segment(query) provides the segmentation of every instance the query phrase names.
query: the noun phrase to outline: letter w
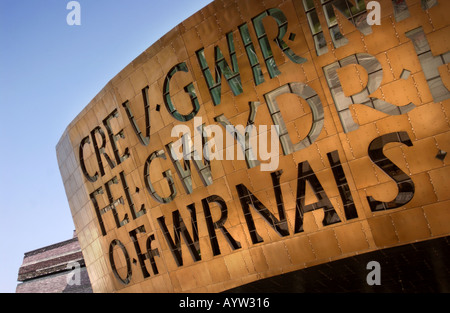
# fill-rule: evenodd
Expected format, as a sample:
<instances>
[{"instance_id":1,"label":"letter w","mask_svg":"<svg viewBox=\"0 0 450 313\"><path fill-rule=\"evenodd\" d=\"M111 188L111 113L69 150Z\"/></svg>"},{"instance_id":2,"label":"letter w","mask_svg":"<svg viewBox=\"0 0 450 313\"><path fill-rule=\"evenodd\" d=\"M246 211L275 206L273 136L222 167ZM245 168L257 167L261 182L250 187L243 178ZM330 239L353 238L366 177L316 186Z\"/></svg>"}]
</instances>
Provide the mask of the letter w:
<instances>
[{"instance_id":1,"label":"letter w","mask_svg":"<svg viewBox=\"0 0 450 313\"><path fill-rule=\"evenodd\" d=\"M194 239L193 240L181 216L179 211L177 210L172 213L173 218L174 238L170 234L167 227L164 216L162 216L157 219L164 236L169 246L176 263L178 267L183 266L182 252L181 245L181 236L187 245L194 262L200 261L201 259L196 214L195 206L196 205L192 204L187 207L191 214L192 231Z\"/></svg>"},{"instance_id":2,"label":"letter w","mask_svg":"<svg viewBox=\"0 0 450 313\"><path fill-rule=\"evenodd\" d=\"M218 46L214 46L215 58L215 66L216 78L214 79L206 59L204 48L200 49L196 54L212 98L214 105L217 105L221 103L221 80L222 74L227 81L235 97L243 92L243 90L237 60L233 37L233 33L231 32L226 35L228 44L229 55L232 65L231 69L221 50Z\"/></svg>"},{"instance_id":3,"label":"letter w","mask_svg":"<svg viewBox=\"0 0 450 313\"><path fill-rule=\"evenodd\" d=\"M203 184L205 187L211 185L213 182L209 160L205 160L202 162L198 152L193 147L192 141L189 133L185 133L176 143L170 143L166 145L167 150L169 151L169 155L181 180L185 190L189 194L193 193L193 188L191 174L191 169L190 160L192 160L198 173L199 174ZM176 152L176 147L180 145L180 141L183 148L183 160L184 166L180 163L180 158Z\"/></svg>"}]
</instances>

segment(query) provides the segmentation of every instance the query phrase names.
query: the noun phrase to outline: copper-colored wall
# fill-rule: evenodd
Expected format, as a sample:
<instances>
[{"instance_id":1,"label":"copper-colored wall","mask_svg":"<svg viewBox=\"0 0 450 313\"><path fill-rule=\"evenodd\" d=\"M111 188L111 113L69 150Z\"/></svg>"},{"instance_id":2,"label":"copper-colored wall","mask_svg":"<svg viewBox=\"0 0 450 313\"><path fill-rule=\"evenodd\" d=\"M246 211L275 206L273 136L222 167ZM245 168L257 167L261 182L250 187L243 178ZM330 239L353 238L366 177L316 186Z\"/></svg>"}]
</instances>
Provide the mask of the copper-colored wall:
<instances>
[{"instance_id":1,"label":"copper-colored wall","mask_svg":"<svg viewBox=\"0 0 450 313\"><path fill-rule=\"evenodd\" d=\"M302 0L216 0L169 32L112 79L68 127L57 146L58 161L76 228L94 292L218 292L260 279L382 248L448 235L450 231L450 158L437 158L439 150L450 152L450 97L447 89L447 100L434 101L412 41L404 34L421 26L434 56L443 55L450 50L450 27L447 14L450 10L450 2L442 0L435 6L423 11L419 0L407 0L410 17L396 22L391 0L381 0L381 25L372 26L372 34L364 35L338 13L339 26L349 43L336 49L327 30L323 32L329 52L317 56ZM174 125L185 124L193 130L193 120L181 122L172 117L164 105L163 90L166 77L173 66L186 62L188 72L178 72L170 82L172 100L178 110L185 114L192 110L192 104L183 87L192 82L197 93L200 109L196 116L201 117L206 125L219 124L213 119L223 113L233 125L246 125L249 114L249 102L260 101L254 124L273 125L265 95L291 81L309 85L319 96L324 111L323 128L318 137L309 147L284 155L280 146L280 187L286 215L287 232L281 237L251 205L250 211L255 227L263 242L253 243L236 186L242 184L279 220L279 215L270 172L261 171L260 165L249 169L244 160L211 160L212 185L205 187L192 165L193 193L187 194L164 146L178 139L170 137ZM359 53L365 53L375 57L382 66L382 82L372 96L397 106L412 104L416 107L395 116L359 104L349 105L348 109L359 128L345 133L322 67ZM214 106L196 55L197 50L204 48L209 68L214 69L214 47L219 45L230 65L226 35L230 31L233 35L243 92L235 97L223 78L221 104ZM398 195L397 183L376 164L369 154L369 146L376 137L406 131L410 144L394 142L384 146L384 155L413 181L415 195L405 206L372 212L367 196L388 203ZM295 233L298 166L305 161L309 163L341 221L323 226L323 209L304 213L304 231ZM252 22L252 18L271 8L280 8L289 22L284 40L296 55L306 59L302 64L293 63L272 40L278 33L277 23L270 16L263 21L280 74L270 79ZM183 266L177 265L158 221L163 215L170 237L174 237L172 212L178 210L192 238L191 215L186 207L195 204L201 259L195 262L182 237L181 242ZM291 94L276 98L292 143L303 140L311 127L312 114L305 100ZM213 256L202 199L216 194L225 201L228 215L224 226L241 247L233 250L220 229L215 229L221 254ZM123 156L127 147L131 157L111 168L101 154L105 175L100 173L91 132L99 126L105 135L106 153L116 162L104 121L116 108L118 115L109 119L114 135L123 129L125 138L116 137L118 153ZM144 170L147 158L157 150L165 150L167 159L157 158L151 163L151 179L157 193L167 197L171 192L161 172L170 169L177 193L173 201L163 204L155 200L146 189ZM352 218L346 217L343 203L327 155L337 150L357 214ZM345 96L353 95L365 87L370 77L361 65L345 67L338 72ZM256 86L238 27L246 22L266 81ZM139 127L145 136L145 112L142 91L148 85L151 128L149 145L145 146L138 140L123 105L127 100ZM130 233L143 224L146 232L137 234L137 243L143 254L147 251L146 242L154 234L151 246L160 255L153 254L158 273L154 273L148 259L143 262L150 277L144 278L138 255ZM105 185L109 186L114 200L122 198L124 204L116 203L119 222L128 214L129 223L117 228L112 211L100 215L104 223L104 236L91 197L95 199L100 210L109 204ZM125 284L114 276L110 261L110 246L118 275L126 281L127 263L122 249L110 243L122 242L129 256L130 281ZM134 219L122 183L122 172L136 211L144 205L147 213ZM449 66L444 64L437 68L444 85L450 90ZM97 180L90 182L80 166L80 145L85 137L91 138L81 145L85 172L92 176L98 171ZM306 183L306 204L317 202L312 188ZM222 214L217 204L211 203L212 221L220 220ZM316 0L316 11L324 29L326 22L320 3ZM92 195L101 186L104 194ZM100 146L101 135L93 133ZM106 183L117 176L117 183Z\"/></svg>"}]
</instances>

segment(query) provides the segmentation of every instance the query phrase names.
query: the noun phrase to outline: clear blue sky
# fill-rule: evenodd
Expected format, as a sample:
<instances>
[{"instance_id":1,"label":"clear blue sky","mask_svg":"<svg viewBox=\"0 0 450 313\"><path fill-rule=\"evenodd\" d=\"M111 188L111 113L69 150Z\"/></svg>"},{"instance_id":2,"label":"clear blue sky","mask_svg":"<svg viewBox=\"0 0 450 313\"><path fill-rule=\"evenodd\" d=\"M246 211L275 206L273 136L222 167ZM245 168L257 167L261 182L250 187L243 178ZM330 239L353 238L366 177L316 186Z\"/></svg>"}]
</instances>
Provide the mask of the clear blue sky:
<instances>
[{"instance_id":1,"label":"clear blue sky","mask_svg":"<svg viewBox=\"0 0 450 313\"><path fill-rule=\"evenodd\" d=\"M179 23L208 4L211 0L79 0L81 7L81 26L69 26L66 22L68 0L0 0L0 211L0 292L15 292L18 270L22 262L24 253L39 248L72 238L74 227L56 159L55 147L66 127L89 102L116 74L153 43Z\"/></svg>"}]
</instances>

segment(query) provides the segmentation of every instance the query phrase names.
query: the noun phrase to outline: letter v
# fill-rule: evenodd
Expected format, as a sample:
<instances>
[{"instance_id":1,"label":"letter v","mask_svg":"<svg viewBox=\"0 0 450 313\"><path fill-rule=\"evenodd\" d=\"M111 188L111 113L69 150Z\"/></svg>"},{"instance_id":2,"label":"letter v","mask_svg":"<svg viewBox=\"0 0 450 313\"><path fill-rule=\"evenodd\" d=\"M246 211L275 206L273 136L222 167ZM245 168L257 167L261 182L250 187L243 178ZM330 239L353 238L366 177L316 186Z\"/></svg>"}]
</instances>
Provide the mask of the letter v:
<instances>
[{"instance_id":1,"label":"letter v","mask_svg":"<svg viewBox=\"0 0 450 313\"><path fill-rule=\"evenodd\" d=\"M125 101L122 105L126 112L133 129L139 140L142 145L147 146L150 142L150 113L149 96L148 91L149 87L147 86L142 89L142 93L144 105L145 113L145 122L146 126L145 131L145 137L142 133L132 112L130 107L129 100Z\"/></svg>"}]
</instances>

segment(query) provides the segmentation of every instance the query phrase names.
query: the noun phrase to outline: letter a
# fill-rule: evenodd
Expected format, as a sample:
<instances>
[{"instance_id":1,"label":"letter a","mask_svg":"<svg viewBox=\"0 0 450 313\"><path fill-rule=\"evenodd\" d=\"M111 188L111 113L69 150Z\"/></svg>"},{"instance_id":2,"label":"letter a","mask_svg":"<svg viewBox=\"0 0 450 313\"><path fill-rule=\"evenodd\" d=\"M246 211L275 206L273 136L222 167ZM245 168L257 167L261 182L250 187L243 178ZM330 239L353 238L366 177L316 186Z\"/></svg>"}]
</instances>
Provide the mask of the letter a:
<instances>
[{"instance_id":1,"label":"letter a","mask_svg":"<svg viewBox=\"0 0 450 313\"><path fill-rule=\"evenodd\" d=\"M74 261L67 264L66 269L71 269L72 271L67 275L66 279L67 285L71 286L76 285L78 286L81 285L81 278L80 269L80 265L78 262Z\"/></svg>"},{"instance_id":2,"label":"letter a","mask_svg":"<svg viewBox=\"0 0 450 313\"><path fill-rule=\"evenodd\" d=\"M381 285L381 279L380 275L381 270L380 263L376 261L372 261L368 263L366 269L371 269L373 270L369 272L366 278L367 284L371 286L376 285Z\"/></svg>"},{"instance_id":3,"label":"letter a","mask_svg":"<svg viewBox=\"0 0 450 313\"><path fill-rule=\"evenodd\" d=\"M77 1L71 1L67 4L66 9L68 10L72 10L67 16L66 20L68 25L70 26L77 25L81 25L81 10L80 3Z\"/></svg>"},{"instance_id":4,"label":"letter a","mask_svg":"<svg viewBox=\"0 0 450 313\"><path fill-rule=\"evenodd\" d=\"M367 10L372 10L368 13L367 18L367 24L370 25L381 25L380 16L381 16L381 12L380 3L377 1L371 1L366 5Z\"/></svg>"}]
</instances>

